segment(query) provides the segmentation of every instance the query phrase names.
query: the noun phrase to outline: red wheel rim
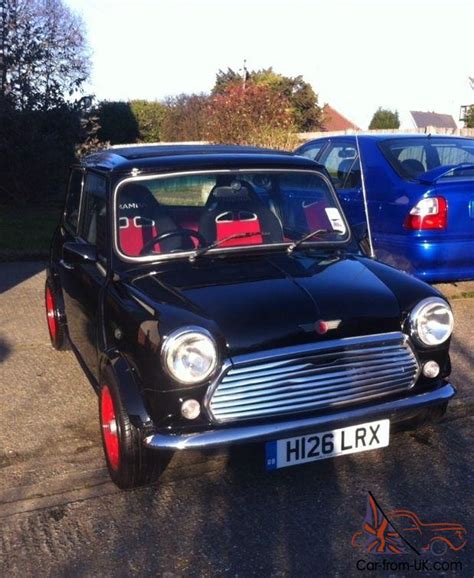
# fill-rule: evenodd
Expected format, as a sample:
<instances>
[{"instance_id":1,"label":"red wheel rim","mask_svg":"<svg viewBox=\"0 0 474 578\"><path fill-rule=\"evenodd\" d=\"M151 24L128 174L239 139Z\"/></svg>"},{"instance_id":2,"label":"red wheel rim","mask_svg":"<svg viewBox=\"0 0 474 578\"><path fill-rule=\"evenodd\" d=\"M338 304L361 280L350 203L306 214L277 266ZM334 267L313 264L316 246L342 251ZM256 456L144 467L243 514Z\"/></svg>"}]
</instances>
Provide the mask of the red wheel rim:
<instances>
[{"instance_id":1,"label":"red wheel rim","mask_svg":"<svg viewBox=\"0 0 474 578\"><path fill-rule=\"evenodd\" d=\"M58 327L55 311L55 306L53 293L48 285L46 288L46 307L47 321L50 334L53 341L55 340L57 335Z\"/></svg>"},{"instance_id":2,"label":"red wheel rim","mask_svg":"<svg viewBox=\"0 0 474 578\"><path fill-rule=\"evenodd\" d=\"M108 386L104 386L102 389L101 398L101 424L106 452L110 466L114 470L118 469L120 460L119 445L118 430L116 417L113 400Z\"/></svg>"}]
</instances>

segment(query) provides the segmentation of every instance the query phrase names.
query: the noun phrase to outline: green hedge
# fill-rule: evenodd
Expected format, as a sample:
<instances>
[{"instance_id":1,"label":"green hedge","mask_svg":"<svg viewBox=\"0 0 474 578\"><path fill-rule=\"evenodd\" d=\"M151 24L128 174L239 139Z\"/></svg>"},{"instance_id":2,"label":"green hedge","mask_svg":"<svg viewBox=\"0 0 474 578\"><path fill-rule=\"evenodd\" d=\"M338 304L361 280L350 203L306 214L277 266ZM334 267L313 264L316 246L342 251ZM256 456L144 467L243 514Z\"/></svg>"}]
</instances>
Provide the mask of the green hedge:
<instances>
[{"instance_id":1,"label":"green hedge","mask_svg":"<svg viewBox=\"0 0 474 578\"><path fill-rule=\"evenodd\" d=\"M113 144L118 144L140 142L160 142L161 129L166 107L157 101L134 100L129 102L119 101L105 101L99 104L96 113L100 126L98 136L101 141Z\"/></svg>"}]
</instances>

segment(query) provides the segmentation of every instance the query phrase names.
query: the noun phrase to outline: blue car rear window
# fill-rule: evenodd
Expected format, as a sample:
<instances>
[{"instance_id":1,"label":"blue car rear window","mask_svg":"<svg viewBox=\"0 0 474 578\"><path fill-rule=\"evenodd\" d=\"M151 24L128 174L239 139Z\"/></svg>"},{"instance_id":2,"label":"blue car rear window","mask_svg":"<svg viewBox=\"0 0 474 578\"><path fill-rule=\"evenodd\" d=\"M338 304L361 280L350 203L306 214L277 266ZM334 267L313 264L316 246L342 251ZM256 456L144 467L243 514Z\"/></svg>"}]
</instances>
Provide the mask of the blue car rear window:
<instances>
[{"instance_id":1,"label":"blue car rear window","mask_svg":"<svg viewBox=\"0 0 474 578\"><path fill-rule=\"evenodd\" d=\"M416 180L424 173L440 166L474 163L474 139L427 137L420 137L397 139L390 139L380 143L380 148L387 159L398 174L405 179ZM474 172L474 168L461 168L457 172L454 168L445 178L456 176L473 176Z\"/></svg>"}]
</instances>

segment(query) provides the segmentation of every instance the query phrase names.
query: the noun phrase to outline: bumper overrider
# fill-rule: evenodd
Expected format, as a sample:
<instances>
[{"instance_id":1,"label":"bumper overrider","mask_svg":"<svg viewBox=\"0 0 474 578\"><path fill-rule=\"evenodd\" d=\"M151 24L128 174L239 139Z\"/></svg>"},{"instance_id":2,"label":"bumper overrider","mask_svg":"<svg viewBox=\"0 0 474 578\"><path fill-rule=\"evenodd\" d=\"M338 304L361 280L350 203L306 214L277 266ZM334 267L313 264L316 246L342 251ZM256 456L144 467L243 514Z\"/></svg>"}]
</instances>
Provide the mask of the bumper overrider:
<instances>
[{"instance_id":1,"label":"bumper overrider","mask_svg":"<svg viewBox=\"0 0 474 578\"><path fill-rule=\"evenodd\" d=\"M415 385L420 373L420 362L406 335L396 332L389 334L340 339L301 347L290 347L259 354L243 355L225 364L219 376L209 389L205 404L212 426L207 430L188 433L157 432L144 438L147 448L158 450L203 450L239 444L264 442L296 435L321 432L379 419L389 419L393 427L424 420L433 413L442 412L456 391L453 385L446 382L429 391L416 391ZM305 412L305 417L297 417L298 413Z\"/></svg>"}]
</instances>

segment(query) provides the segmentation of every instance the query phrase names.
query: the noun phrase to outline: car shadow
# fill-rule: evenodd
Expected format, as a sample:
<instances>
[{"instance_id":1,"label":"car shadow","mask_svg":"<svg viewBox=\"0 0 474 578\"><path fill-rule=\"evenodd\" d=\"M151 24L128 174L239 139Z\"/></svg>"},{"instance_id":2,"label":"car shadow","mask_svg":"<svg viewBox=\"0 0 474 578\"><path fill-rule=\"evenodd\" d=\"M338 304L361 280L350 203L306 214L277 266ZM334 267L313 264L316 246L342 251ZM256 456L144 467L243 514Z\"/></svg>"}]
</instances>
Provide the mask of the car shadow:
<instances>
[{"instance_id":1,"label":"car shadow","mask_svg":"<svg viewBox=\"0 0 474 578\"><path fill-rule=\"evenodd\" d=\"M12 347L11 346L4 338L0 336L0 363L4 361L4 360L8 358L12 351Z\"/></svg>"},{"instance_id":2,"label":"car shadow","mask_svg":"<svg viewBox=\"0 0 474 578\"><path fill-rule=\"evenodd\" d=\"M0 295L5 292L20 284L44 270L46 267L46 262L42 261L30 261L26 262L17 261L15 262L0 262Z\"/></svg>"}]
</instances>

